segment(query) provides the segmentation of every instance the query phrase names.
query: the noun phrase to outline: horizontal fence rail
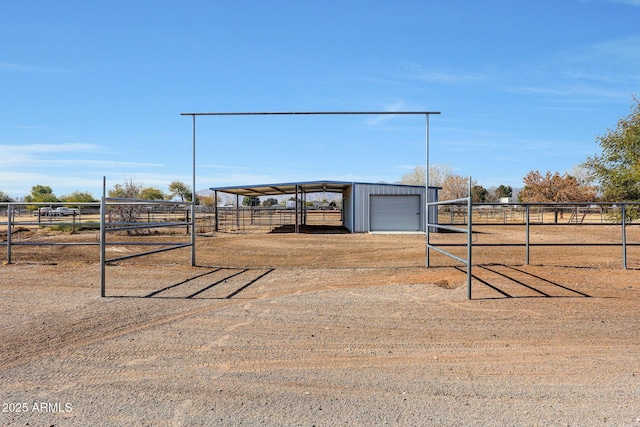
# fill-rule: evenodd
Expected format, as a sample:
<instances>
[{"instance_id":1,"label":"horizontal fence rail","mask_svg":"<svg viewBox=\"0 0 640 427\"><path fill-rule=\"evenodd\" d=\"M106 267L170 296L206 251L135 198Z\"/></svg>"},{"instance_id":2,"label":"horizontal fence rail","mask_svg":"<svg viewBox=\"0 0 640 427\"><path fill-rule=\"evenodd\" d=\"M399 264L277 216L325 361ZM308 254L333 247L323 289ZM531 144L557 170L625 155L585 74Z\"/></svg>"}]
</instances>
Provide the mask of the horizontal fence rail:
<instances>
[{"instance_id":1,"label":"horizontal fence rail","mask_svg":"<svg viewBox=\"0 0 640 427\"><path fill-rule=\"evenodd\" d=\"M217 207L214 212L213 220L215 232L250 232L260 230L271 230L279 227L297 224L304 225L318 225L343 226L343 219L342 212L339 208L326 209L306 207L296 216L296 210L280 206L266 207L233 206L229 207Z\"/></svg>"},{"instance_id":2,"label":"horizontal fence rail","mask_svg":"<svg viewBox=\"0 0 640 427\"><path fill-rule=\"evenodd\" d=\"M471 212L474 226L492 225L499 226L522 226L526 229L523 243L473 243L473 247L525 247L525 264L530 265L530 247L621 247L622 268L628 268L627 246L640 246L640 242L628 242L627 237L627 227L640 224L640 202L609 203L596 202L544 203L474 203L470 206L459 202L452 204L441 204L438 214L440 229L454 231L462 225L466 225ZM532 242L532 228L551 227L574 227L612 226L620 228L620 240L616 242L580 242L576 239L568 242ZM441 247L458 247L467 246L467 243L439 243Z\"/></svg>"},{"instance_id":3,"label":"horizontal fence rail","mask_svg":"<svg viewBox=\"0 0 640 427\"><path fill-rule=\"evenodd\" d=\"M166 242L144 241L129 242L125 241L107 241L107 234L123 232L129 233L143 229L187 227L187 234L195 235L195 228L196 220L193 216L189 219L189 213L193 211L191 202L159 201L155 200L112 198L102 197L100 207L100 261L101 297L106 297L106 265L111 262L120 261L188 247L192 248L192 260L195 259L195 247L193 238L188 242ZM179 221L175 217L168 221L162 222L150 221L144 222L143 216L144 210L148 211L155 206L170 206L171 210L180 212L178 217L184 214L184 220ZM160 246L155 249L107 259L105 248L109 245Z\"/></svg>"},{"instance_id":4,"label":"horizontal fence rail","mask_svg":"<svg viewBox=\"0 0 640 427\"><path fill-rule=\"evenodd\" d=\"M45 203L21 202L2 202L0 206L0 228L6 228L6 240L0 240L0 245L5 245L7 250L7 263L12 264L12 246L52 246L75 245L99 245L99 242L67 242L35 241L15 241L13 237L17 227L19 230L46 227L53 227L74 232L84 229L99 229L99 221L95 221L99 213L100 204L96 202L49 202Z\"/></svg>"}]
</instances>

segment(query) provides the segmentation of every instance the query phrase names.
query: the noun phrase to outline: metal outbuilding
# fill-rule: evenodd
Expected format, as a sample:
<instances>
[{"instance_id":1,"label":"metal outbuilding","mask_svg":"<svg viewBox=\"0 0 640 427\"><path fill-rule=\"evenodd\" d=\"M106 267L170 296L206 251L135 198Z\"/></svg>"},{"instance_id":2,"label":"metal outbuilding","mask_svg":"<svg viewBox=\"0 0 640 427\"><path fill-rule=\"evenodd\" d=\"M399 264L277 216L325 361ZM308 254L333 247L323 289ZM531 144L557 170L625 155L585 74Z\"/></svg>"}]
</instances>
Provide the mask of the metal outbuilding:
<instances>
[{"instance_id":1,"label":"metal outbuilding","mask_svg":"<svg viewBox=\"0 0 640 427\"><path fill-rule=\"evenodd\" d=\"M352 233L367 232L424 232L426 221L425 211L427 202L425 198L426 190L424 186L380 183L367 183L336 181L313 181L305 182L210 188L217 196L218 192L233 194L237 196L257 196L296 195L295 200L301 200L300 206L295 207L296 211L302 212L307 193L342 193L342 212L343 226ZM439 187L429 187L429 202L437 201ZM430 219L431 223L437 223L437 207L433 205Z\"/></svg>"}]
</instances>

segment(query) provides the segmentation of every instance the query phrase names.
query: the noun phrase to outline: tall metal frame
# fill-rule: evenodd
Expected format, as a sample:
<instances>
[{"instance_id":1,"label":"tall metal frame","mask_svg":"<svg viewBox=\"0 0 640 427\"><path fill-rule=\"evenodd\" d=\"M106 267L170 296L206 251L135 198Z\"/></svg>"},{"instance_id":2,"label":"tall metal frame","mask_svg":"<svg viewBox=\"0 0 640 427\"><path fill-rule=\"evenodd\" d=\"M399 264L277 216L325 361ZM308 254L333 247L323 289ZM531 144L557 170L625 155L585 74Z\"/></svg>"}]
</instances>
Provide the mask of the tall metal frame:
<instances>
[{"instance_id":1,"label":"tall metal frame","mask_svg":"<svg viewBox=\"0 0 640 427\"><path fill-rule=\"evenodd\" d=\"M192 122L193 181L192 212L192 217L195 217L195 199L196 177L196 117L201 116L271 116L294 115L423 115L426 119L425 123L426 167L426 171L425 224L430 223L428 201L429 193L429 176L428 172L429 168L429 116L442 114L440 112L432 111L326 111L322 112L302 111L284 111L280 112L187 112L179 114L182 116L192 116ZM429 230L427 226L425 229L426 239L426 266L429 267ZM192 265L195 265L195 233L192 233ZM296 221L296 231L298 226Z\"/></svg>"}]
</instances>

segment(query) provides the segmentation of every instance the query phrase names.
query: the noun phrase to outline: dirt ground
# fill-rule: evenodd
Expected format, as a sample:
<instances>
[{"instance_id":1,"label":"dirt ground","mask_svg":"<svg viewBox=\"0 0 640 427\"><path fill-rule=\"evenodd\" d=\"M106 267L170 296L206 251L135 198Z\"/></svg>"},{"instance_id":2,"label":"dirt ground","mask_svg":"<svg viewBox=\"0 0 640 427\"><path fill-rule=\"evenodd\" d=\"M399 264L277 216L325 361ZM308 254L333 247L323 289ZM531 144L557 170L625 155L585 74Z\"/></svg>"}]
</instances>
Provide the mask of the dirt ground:
<instances>
[{"instance_id":1,"label":"dirt ground","mask_svg":"<svg viewBox=\"0 0 640 427\"><path fill-rule=\"evenodd\" d=\"M620 246L533 246L527 266L523 246L477 246L473 252L472 300L467 300L466 273L456 262L436 253L430 255L431 268L425 268L425 235L284 233L222 234L199 237L196 250L197 267L190 267L190 248L108 264L106 298L100 298L98 234L22 233L14 235L14 241L91 242L91 246L14 246L10 265L0 253L1 346L0 355L1 426L131 426L267 425L334 426L503 425L640 426L640 249L628 247L628 269L623 270ZM531 243L615 243L621 232L613 227L546 227L533 230ZM473 241L477 244L525 243L522 227L479 227ZM125 245L132 238L116 235L106 254L111 258L150 248ZM464 235L432 235L432 242L462 243ZM629 227L628 241L640 242L640 231ZM156 241L188 240L187 236L160 237ZM452 247L461 256L465 248Z\"/></svg>"}]
</instances>

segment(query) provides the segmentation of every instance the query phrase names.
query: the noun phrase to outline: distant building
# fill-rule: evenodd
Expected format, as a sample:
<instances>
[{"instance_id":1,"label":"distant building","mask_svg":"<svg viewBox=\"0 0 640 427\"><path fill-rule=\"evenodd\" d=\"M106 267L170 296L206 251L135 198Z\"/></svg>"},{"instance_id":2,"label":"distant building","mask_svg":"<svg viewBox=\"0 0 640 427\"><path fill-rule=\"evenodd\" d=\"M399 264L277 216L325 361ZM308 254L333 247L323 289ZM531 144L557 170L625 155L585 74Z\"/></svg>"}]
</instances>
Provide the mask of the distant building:
<instances>
[{"instance_id":1,"label":"distant building","mask_svg":"<svg viewBox=\"0 0 640 427\"><path fill-rule=\"evenodd\" d=\"M504 198L500 198L499 201L501 203L506 203L504 204L511 203L518 203L518 201L517 197L502 197Z\"/></svg>"},{"instance_id":2,"label":"distant building","mask_svg":"<svg viewBox=\"0 0 640 427\"><path fill-rule=\"evenodd\" d=\"M306 202L306 195L313 193L336 193L342 195L342 222L344 227L353 233L362 232L424 232L426 223L426 190L424 186L379 183L375 184L367 183L328 181L307 182L210 188L210 191L234 194L238 197L243 196L262 196L295 195L294 200L287 200L286 207L292 209L297 209L302 213ZM429 187L429 201L437 201L440 187ZM437 223L438 208L433 205L430 209L430 222ZM296 203L296 196L300 202Z\"/></svg>"}]
</instances>

